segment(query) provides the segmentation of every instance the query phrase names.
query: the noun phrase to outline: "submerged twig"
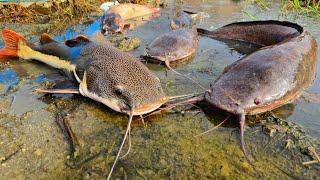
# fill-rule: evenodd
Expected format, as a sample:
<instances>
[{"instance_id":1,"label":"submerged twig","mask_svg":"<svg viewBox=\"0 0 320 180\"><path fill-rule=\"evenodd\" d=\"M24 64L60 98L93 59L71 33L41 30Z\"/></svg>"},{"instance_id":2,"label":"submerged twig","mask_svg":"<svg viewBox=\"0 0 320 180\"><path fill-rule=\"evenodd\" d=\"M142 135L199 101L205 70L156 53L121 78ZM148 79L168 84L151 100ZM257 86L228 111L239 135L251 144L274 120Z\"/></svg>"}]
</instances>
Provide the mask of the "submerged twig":
<instances>
[{"instance_id":1,"label":"submerged twig","mask_svg":"<svg viewBox=\"0 0 320 180\"><path fill-rule=\"evenodd\" d=\"M302 164L305 165L309 165L313 164L320 163L320 161L316 160L312 160L312 161L303 162Z\"/></svg>"},{"instance_id":2,"label":"submerged twig","mask_svg":"<svg viewBox=\"0 0 320 180\"><path fill-rule=\"evenodd\" d=\"M61 113L57 113L56 118L56 122L59 127L64 135L65 135L69 143L72 154L76 152L77 148L78 145L80 144L77 138L72 129L68 120L64 117L63 117Z\"/></svg>"},{"instance_id":3,"label":"submerged twig","mask_svg":"<svg viewBox=\"0 0 320 180\"><path fill-rule=\"evenodd\" d=\"M87 163L100 156L107 153L107 149L103 149L101 150L97 153L87 158L82 160L79 162L72 164L67 163L67 165L71 168L75 169L76 168L80 168L83 164Z\"/></svg>"},{"instance_id":4,"label":"submerged twig","mask_svg":"<svg viewBox=\"0 0 320 180\"><path fill-rule=\"evenodd\" d=\"M293 175L292 174L292 173L287 172L283 169L281 168L273 162L271 161L270 163L279 170L285 174L289 177L293 178L294 179L300 179L298 178Z\"/></svg>"},{"instance_id":5,"label":"submerged twig","mask_svg":"<svg viewBox=\"0 0 320 180\"><path fill-rule=\"evenodd\" d=\"M140 118L144 126L145 128L146 126L144 119L142 115L140 115Z\"/></svg>"},{"instance_id":6,"label":"submerged twig","mask_svg":"<svg viewBox=\"0 0 320 180\"><path fill-rule=\"evenodd\" d=\"M310 152L314 155L316 159L311 161L301 163L304 165L308 165L318 163L320 163L320 158L315 149L316 148L311 147L310 150Z\"/></svg>"},{"instance_id":7,"label":"submerged twig","mask_svg":"<svg viewBox=\"0 0 320 180\"><path fill-rule=\"evenodd\" d=\"M20 151L20 148L18 149L12 153L5 157L3 157L5 158L1 160L0 163L1 164L2 164L9 160Z\"/></svg>"},{"instance_id":8,"label":"submerged twig","mask_svg":"<svg viewBox=\"0 0 320 180\"><path fill-rule=\"evenodd\" d=\"M12 98L10 105L10 109L12 107L15 102L16 98L16 95L13 95Z\"/></svg>"}]
</instances>

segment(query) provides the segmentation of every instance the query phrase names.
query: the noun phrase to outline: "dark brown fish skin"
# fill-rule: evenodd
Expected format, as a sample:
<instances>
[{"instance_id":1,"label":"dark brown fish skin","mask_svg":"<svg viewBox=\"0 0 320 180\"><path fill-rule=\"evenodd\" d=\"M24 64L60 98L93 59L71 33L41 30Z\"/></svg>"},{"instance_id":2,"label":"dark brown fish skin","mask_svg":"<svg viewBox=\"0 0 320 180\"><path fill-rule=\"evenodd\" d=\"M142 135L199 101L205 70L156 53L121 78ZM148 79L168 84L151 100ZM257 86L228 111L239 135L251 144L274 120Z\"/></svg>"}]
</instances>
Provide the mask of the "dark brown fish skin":
<instances>
[{"instance_id":1,"label":"dark brown fish skin","mask_svg":"<svg viewBox=\"0 0 320 180\"><path fill-rule=\"evenodd\" d=\"M276 44L281 42L287 39L289 39L298 35L303 31L303 28L297 24L292 23L284 21L285 22L270 20L268 21L262 21L242 22L232 23L217 29L213 31L209 31L204 29L198 28L197 30L199 34L213 38L222 40L226 39L243 41L257 44L263 46L268 46Z\"/></svg>"},{"instance_id":2,"label":"dark brown fish skin","mask_svg":"<svg viewBox=\"0 0 320 180\"><path fill-rule=\"evenodd\" d=\"M176 29L185 27L192 28L195 24L195 23L191 16L186 12L182 11L178 11L176 14L176 17L170 21L170 25L171 29Z\"/></svg>"},{"instance_id":3,"label":"dark brown fish skin","mask_svg":"<svg viewBox=\"0 0 320 180\"><path fill-rule=\"evenodd\" d=\"M184 28L181 29L173 30L160 36L153 41L146 49L146 51L147 55L144 57L160 61L170 61L168 62L178 61L180 62L189 58L187 57L191 57L195 54L198 42L198 38L197 34L194 29Z\"/></svg>"},{"instance_id":4,"label":"dark brown fish skin","mask_svg":"<svg viewBox=\"0 0 320 180\"><path fill-rule=\"evenodd\" d=\"M291 102L299 96L301 92L310 86L315 79L316 69L317 45L315 39L299 25L290 22L268 21L263 22L245 22L228 25L211 32L208 36L216 38L233 38L244 41L248 41L266 46L264 47L251 54L250 54L228 66L220 76L211 85L210 92L206 93L205 100L214 106L234 114L255 114L269 111L287 103Z\"/></svg>"},{"instance_id":5,"label":"dark brown fish skin","mask_svg":"<svg viewBox=\"0 0 320 180\"><path fill-rule=\"evenodd\" d=\"M72 59L71 55L72 56L70 51L70 47L69 47L62 43L56 41L52 39L51 41L45 42L41 42L42 40L40 39L41 44L40 45L36 45L31 43L28 43L28 46L32 48L34 50L44 53L44 54L53 55L60 57L67 60L71 60Z\"/></svg>"},{"instance_id":6,"label":"dark brown fish skin","mask_svg":"<svg viewBox=\"0 0 320 180\"><path fill-rule=\"evenodd\" d=\"M172 62L182 62L191 59L194 55L196 51L198 44L198 34L196 29L194 25L194 21L191 16L187 13L183 11L179 11L176 15L173 20L170 21L170 25L173 30L161 35L151 42L146 49L146 54L142 56L144 58L152 62L166 62L168 65Z\"/></svg>"}]
</instances>

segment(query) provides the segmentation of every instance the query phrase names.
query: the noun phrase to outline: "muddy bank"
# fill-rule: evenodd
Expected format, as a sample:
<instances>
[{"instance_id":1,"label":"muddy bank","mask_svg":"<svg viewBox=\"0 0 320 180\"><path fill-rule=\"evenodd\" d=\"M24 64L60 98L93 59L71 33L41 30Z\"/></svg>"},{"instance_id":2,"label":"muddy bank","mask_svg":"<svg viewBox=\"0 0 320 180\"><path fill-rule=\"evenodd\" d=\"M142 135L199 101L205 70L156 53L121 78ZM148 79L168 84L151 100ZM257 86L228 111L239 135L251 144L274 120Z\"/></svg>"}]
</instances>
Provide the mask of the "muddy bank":
<instances>
[{"instance_id":1,"label":"muddy bank","mask_svg":"<svg viewBox=\"0 0 320 180\"><path fill-rule=\"evenodd\" d=\"M83 21L93 15L97 15L101 14L101 10L99 9L99 5L105 1L99 0L92 0L88 1L80 0L73 1L69 0L64 1L48 0L50 1L30 2L22 2L18 3L10 2L1 3L0 8L0 22L15 23L49 23L60 22L68 20L75 20L75 19Z\"/></svg>"},{"instance_id":2,"label":"muddy bank","mask_svg":"<svg viewBox=\"0 0 320 180\"><path fill-rule=\"evenodd\" d=\"M48 96L42 97L35 95L41 99L35 100L26 99L30 108L17 112L10 110L10 98L2 98L1 109L1 133L0 139L1 147L1 165L0 172L7 177L49 178L58 177L65 179L69 177L81 177L102 179L106 176L116 154L116 148L119 144L126 127L127 117L123 115L116 113L102 105L78 96L63 98ZM256 173L244 157L239 147L237 130L234 126L236 119L231 119L223 127L200 137L195 136L221 122L227 115L205 111L199 114L199 110L192 108L175 109L175 113L166 113L145 119L145 125L136 117L132 126L132 145L130 154L121 160L114 173L114 177L121 178L176 178L180 177L197 178L248 178L257 177ZM319 170L318 165L307 168L300 163L312 160L308 156L302 155L296 140L289 132L290 126L279 123L281 119L265 114L258 117L252 116L250 122L261 121L260 125L255 122L253 127L246 129L246 142L251 155L254 159L254 163L259 173L266 178L297 178L312 177L316 178ZM79 145L74 153L71 153L71 147L65 135L59 128L55 122L60 118L67 118L77 138ZM277 126L288 129L287 131L278 131L271 136L266 129L268 123ZM15 93L17 99L15 103L20 104L22 96L30 96L29 92L27 94ZM25 90L34 84L27 81L21 88ZM125 145L125 152L129 146Z\"/></svg>"},{"instance_id":3,"label":"muddy bank","mask_svg":"<svg viewBox=\"0 0 320 180\"><path fill-rule=\"evenodd\" d=\"M66 27L72 25L70 24L88 23L92 22L94 17L100 16L102 12L99 7L104 0L92 0L88 1L82 0L78 0L74 1L70 0L63 1L49 0L50 1L30 2L22 2L18 3L10 2L0 3L0 23L5 26L8 24L32 24L32 26L41 26L39 27L47 26L42 32L58 32L66 29Z\"/></svg>"}]
</instances>

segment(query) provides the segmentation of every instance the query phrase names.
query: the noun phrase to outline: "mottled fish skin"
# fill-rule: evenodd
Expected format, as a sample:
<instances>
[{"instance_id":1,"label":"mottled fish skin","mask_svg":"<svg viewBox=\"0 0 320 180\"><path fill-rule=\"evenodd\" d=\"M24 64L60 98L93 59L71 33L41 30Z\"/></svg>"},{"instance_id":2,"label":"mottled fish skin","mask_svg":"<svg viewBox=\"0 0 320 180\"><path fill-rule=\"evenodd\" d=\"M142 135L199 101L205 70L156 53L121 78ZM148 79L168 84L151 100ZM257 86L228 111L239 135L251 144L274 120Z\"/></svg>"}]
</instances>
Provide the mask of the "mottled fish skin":
<instances>
[{"instance_id":1,"label":"mottled fish skin","mask_svg":"<svg viewBox=\"0 0 320 180\"><path fill-rule=\"evenodd\" d=\"M132 108L142 106L146 106L149 104L162 104L166 102L166 97L161 86L160 81L149 69L133 56L127 53L122 52L115 48L107 42L105 40L103 35L97 34L93 39L85 43L82 43L78 46L70 47L56 42L52 42L41 45L35 49L41 52L65 58L75 63L78 71L86 72L86 84L88 92L96 95L100 98L112 99L122 106L128 106Z\"/></svg>"},{"instance_id":2,"label":"mottled fish skin","mask_svg":"<svg viewBox=\"0 0 320 180\"><path fill-rule=\"evenodd\" d=\"M166 97L163 91L159 80L148 68L135 58L127 53L124 53L119 51L110 45L108 46L103 46L92 43L82 50L80 58L91 59L91 61L86 68L87 74L87 78L88 90L102 97L121 98L122 103L128 103L130 106L135 107L141 104L147 104L154 103ZM122 90L122 96L114 92L118 90Z\"/></svg>"},{"instance_id":3,"label":"mottled fish skin","mask_svg":"<svg viewBox=\"0 0 320 180\"><path fill-rule=\"evenodd\" d=\"M211 105L238 115L240 110L247 114L254 114L269 111L282 105L291 102L299 96L301 92L310 86L315 79L316 69L317 45L315 39L299 25L290 22L270 21L257 22L244 22L231 24L218 29L209 33L201 30L202 33L214 38L232 38L264 45L264 47L246 56L227 67L224 71L211 85L210 92L206 93L205 98Z\"/></svg>"}]
</instances>

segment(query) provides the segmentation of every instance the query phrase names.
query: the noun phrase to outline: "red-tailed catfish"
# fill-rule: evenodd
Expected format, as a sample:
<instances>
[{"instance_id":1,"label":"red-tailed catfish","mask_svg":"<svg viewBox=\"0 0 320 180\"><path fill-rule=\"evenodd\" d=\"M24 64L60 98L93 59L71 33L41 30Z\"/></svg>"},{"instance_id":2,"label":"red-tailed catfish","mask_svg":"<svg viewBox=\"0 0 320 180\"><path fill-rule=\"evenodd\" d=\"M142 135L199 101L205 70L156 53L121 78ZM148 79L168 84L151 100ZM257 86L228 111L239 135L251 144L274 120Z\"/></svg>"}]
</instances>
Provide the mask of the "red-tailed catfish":
<instances>
[{"instance_id":1,"label":"red-tailed catfish","mask_svg":"<svg viewBox=\"0 0 320 180\"><path fill-rule=\"evenodd\" d=\"M163 91L159 78L154 75L149 69L138 60L129 54L120 51L105 42L102 34L97 35L94 39L89 39L83 36L78 36L77 38L69 40L64 44L55 41L47 35L42 35L40 40L41 46L36 46L26 41L24 37L8 29L3 29L2 33L5 44L4 48L0 50L0 59L11 58L19 58L27 60L36 60L47 64L56 68L72 72L79 83L79 91L69 90L51 91L54 93L79 93L94 100L104 104L115 111L129 115L129 121L125 135L109 174L109 179L113 170L130 129L131 122L134 115L142 115L153 111L157 109L162 105L167 102L168 99ZM78 75L79 70L83 72L81 80Z\"/></svg>"}]
</instances>

